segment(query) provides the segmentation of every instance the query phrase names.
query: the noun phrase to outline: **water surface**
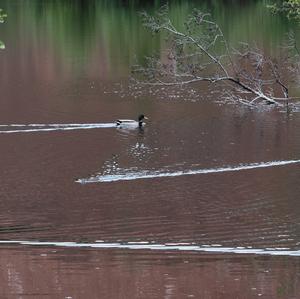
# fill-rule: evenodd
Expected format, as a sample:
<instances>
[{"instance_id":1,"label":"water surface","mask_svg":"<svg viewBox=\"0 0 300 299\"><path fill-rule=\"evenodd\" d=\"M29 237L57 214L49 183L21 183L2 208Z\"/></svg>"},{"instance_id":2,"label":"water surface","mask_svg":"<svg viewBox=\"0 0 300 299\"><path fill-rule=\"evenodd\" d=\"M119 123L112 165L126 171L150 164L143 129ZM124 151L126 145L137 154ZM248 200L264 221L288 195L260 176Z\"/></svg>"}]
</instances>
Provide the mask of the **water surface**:
<instances>
[{"instance_id":1,"label":"water surface","mask_svg":"<svg viewBox=\"0 0 300 299\"><path fill-rule=\"evenodd\" d=\"M38 298L295 298L299 295L300 206L299 202L300 184L299 146L300 117L298 113L287 114L279 110L251 109L221 103L206 85L192 86L187 89L140 90L127 86L131 65L153 51L165 48L161 37L153 37L142 28L138 13L141 9L153 11L158 4L126 3L99 1L84 3L77 1L0 1L9 16L5 24L0 24L0 37L6 44L6 50L0 53L0 143L1 182L0 186L1 294L3 298L29 297ZM227 2L215 4L203 3L203 9L209 10L222 26L231 43L236 44L241 40L255 41L267 51L276 54L287 30L298 27L281 16L271 16L262 0L232 5ZM150 118L143 130L123 130L115 128L114 121L118 118L134 118L141 112ZM169 10L178 25L195 4L191 2L174 2Z\"/></svg>"}]
</instances>

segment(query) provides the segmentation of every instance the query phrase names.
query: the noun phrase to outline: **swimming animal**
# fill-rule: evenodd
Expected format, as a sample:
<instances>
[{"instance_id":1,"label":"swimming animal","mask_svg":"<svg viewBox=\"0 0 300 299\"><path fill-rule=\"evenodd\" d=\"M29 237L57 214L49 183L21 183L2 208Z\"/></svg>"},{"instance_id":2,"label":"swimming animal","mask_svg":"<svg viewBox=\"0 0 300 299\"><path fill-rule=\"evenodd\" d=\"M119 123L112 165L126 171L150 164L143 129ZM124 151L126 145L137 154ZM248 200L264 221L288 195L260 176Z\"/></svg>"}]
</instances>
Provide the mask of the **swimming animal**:
<instances>
[{"instance_id":1,"label":"swimming animal","mask_svg":"<svg viewBox=\"0 0 300 299\"><path fill-rule=\"evenodd\" d=\"M136 120L124 119L120 119L116 121L116 126L122 128L140 128L144 126L145 124L144 119L148 119L147 117L142 114L139 114L137 122Z\"/></svg>"}]
</instances>

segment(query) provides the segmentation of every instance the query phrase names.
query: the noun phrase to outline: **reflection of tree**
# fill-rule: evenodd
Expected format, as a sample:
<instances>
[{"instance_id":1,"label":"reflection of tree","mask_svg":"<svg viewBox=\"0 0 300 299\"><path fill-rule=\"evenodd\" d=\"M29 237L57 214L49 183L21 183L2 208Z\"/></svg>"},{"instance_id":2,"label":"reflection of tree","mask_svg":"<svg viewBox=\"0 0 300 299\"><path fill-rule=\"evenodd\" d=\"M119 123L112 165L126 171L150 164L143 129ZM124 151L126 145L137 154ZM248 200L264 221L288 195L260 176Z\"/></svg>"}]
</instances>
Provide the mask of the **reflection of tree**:
<instances>
[{"instance_id":1,"label":"reflection of tree","mask_svg":"<svg viewBox=\"0 0 300 299\"><path fill-rule=\"evenodd\" d=\"M7 16L0 7L0 23L3 23L5 18L7 17ZM0 49L4 49L5 48L5 44L0 40Z\"/></svg>"},{"instance_id":2,"label":"reflection of tree","mask_svg":"<svg viewBox=\"0 0 300 299\"><path fill-rule=\"evenodd\" d=\"M300 20L300 0L286 0L279 4L276 4L278 3L269 6L275 14L276 13L281 12L286 14L286 15L289 19L293 19Z\"/></svg>"},{"instance_id":3,"label":"reflection of tree","mask_svg":"<svg viewBox=\"0 0 300 299\"><path fill-rule=\"evenodd\" d=\"M118 76L127 77L130 72L129 66L146 56L160 49L163 42L160 34L151 39L151 34L142 26L141 21L137 12L146 9L148 13L154 11L160 1L145 2L141 1L123 1L119 0L107 1L92 0L88 1L76 0L72 1L64 0L43 1L33 0L29 1L5 1L2 7L9 16L9 26L4 26L2 38L7 46L11 44L16 51L23 52L17 59L26 56L19 64L25 65L23 74L27 73L27 61L31 69L39 70L47 65L47 78L70 72L77 76L88 73L93 77L100 77L104 79L116 78ZM227 5L225 1L171 1L170 6L170 15L176 26L181 24L193 7L197 7L204 11L211 10L231 45L236 45L238 40L250 41L254 39L270 49L274 39L278 44L283 37L287 24L280 19L270 14L261 1L243 3ZM262 17L264 26L260 29Z\"/></svg>"}]
</instances>

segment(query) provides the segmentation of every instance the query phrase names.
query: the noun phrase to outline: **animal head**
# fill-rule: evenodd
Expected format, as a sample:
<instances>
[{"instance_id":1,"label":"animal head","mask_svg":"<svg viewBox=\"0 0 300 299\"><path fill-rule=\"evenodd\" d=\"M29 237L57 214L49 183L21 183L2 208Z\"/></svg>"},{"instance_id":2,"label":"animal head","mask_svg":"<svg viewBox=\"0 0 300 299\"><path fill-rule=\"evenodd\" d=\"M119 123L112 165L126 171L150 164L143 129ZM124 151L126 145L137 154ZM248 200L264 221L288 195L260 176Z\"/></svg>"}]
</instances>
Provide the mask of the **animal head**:
<instances>
[{"instance_id":1,"label":"animal head","mask_svg":"<svg viewBox=\"0 0 300 299\"><path fill-rule=\"evenodd\" d=\"M146 117L142 114L140 114L138 118L139 123L140 122L144 120L143 119Z\"/></svg>"}]
</instances>

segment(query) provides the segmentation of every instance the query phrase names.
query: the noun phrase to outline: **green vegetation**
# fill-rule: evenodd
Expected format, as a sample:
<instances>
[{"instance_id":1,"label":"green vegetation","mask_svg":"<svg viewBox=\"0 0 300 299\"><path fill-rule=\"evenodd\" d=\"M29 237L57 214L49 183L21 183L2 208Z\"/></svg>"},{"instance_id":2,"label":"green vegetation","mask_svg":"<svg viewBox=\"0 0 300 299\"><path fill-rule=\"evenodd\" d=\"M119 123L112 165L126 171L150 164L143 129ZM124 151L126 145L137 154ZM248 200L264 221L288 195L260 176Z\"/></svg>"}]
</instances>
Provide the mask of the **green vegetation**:
<instances>
[{"instance_id":1,"label":"green vegetation","mask_svg":"<svg viewBox=\"0 0 300 299\"><path fill-rule=\"evenodd\" d=\"M274 13L284 13L290 19L292 19L300 21L300 0L286 0L279 4L278 3L276 4L270 5L269 8L271 8Z\"/></svg>"},{"instance_id":2,"label":"green vegetation","mask_svg":"<svg viewBox=\"0 0 300 299\"><path fill-rule=\"evenodd\" d=\"M117 0L109 1L101 0L79 1L60 0L46 1L35 0L25 1L13 1L7 0L1 2L1 6L9 16L9 26L1 26L0 38L13 48L24 51L30 48L30 53L38 53L43 46L48 58L58 62L62 67L80 75L88 68L105 72L106 77L113 77L117 74L126 78L130 72L130 66L138 61L143 61L143 57L163 51L165 44L164 35L156 34L154 38L143 26L138 12L145 11L152 13L158 9L160 1L151 1L131 0L125 1ZM180 31L187 16L192 12L193 8L197 8L204 12L210 12L213 18L220 26L229 43L235 47L241 42L251 42L255 40L259 47L267 49L273 56L277 56L278 49L277 45L283 43L286 33L296 25L279 15L273 15L266 5L266 0L246 1L222 1L174 1L170 1L170 18ZM97 57L101 57L101 62L97 66L94 61ZM300 34L295 34L299 44Z\"/></svg>"},{"instance_id":3,"label":"green vegetation","mask_svg":"<svg viewBox=\"0 0 300 299\"><path fill-rule=\"evenodd\" d=\"M0 23L3 23L4 21L7 16L5 13L4 14L2 9L0 9ZM5 45L0 39L0 49L5 49Z\"/></svg>"}]
</instances>

